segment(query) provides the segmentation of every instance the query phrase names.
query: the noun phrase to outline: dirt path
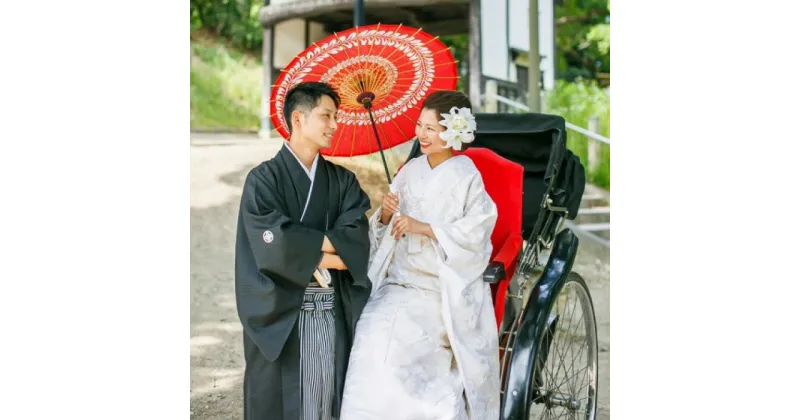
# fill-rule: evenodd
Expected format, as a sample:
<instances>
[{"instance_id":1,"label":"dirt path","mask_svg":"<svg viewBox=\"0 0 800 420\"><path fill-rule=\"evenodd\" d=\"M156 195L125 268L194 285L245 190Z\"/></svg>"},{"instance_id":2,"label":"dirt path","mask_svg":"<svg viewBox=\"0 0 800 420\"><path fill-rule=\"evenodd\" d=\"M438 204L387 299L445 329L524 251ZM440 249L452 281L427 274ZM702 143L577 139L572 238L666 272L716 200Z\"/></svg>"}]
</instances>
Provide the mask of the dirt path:
<instances>
[{"instance_id":1,"label":"dirt path","mask_svg":"<svg viewBox=\"0 0 800 420\"><path fill-rule=\"evenodd\" d=\"M237 316L233 288L234 243L237 211L244 177L252 167L274 155L283 144L277 140L261 140L253 136L233 135L192 135L191 164L191 336L190 341L191 363L191 418L201 420L241 419L241 384L244 365L242 350L242 329ZM583 240L575 268L586 280L590 287L598 320L598 333L600 340L600 361L599 420L608 419L609 390L608 385L609 333L608 327L609 311L608 302L609 296L608 251ZM386 188L386 181L379 160L359 158L339 161L357 172L362 186L370 196L374 209Z\"/></svg>"}]
</instances>

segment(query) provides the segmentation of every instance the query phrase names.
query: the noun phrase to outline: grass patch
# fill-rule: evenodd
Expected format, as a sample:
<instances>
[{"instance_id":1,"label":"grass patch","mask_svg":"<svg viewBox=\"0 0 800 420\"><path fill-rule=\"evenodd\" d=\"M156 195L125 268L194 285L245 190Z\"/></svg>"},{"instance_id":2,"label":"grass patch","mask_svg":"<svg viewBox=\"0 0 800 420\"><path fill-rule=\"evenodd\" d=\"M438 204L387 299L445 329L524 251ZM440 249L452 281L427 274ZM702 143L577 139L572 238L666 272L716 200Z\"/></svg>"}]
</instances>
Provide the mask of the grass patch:
<instances>
[{"instance_id":1,"label":"grass patch","mask_svg":"<svg viewBox=\"0 0 800 420\"><path fill-rule=\"evenodd\" d=\"M191 40L191 72L190 76L191 92L190 106L191 110L191 130L211 130L258 131L260 124L262 65L256 58L236 51L211 38L198 37Z\"/></svg>"}]
</instances>

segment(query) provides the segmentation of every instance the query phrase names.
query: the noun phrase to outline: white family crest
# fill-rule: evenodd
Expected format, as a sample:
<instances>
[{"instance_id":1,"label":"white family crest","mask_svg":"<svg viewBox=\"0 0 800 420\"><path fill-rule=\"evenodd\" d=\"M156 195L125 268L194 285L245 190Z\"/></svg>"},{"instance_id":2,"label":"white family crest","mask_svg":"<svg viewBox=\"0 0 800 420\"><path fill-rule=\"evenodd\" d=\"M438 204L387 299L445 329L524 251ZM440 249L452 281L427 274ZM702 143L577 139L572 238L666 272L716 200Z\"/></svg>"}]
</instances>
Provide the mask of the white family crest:
<instances>
[{"instance_id":1,"label":"white family crest","mask_svg":"<svg viewBox=\"0 0 800 420\"><path fill-rule=\"evenodd\" d=\"M462 107L463 108L452 107L448 114L442 115L445 119L439 122L439 123L447 128L444 132L440 133L440 138L446 142L445 148L453 147L456 150L461 150L463 143L470 143L475 139L474 132L476 129L476 122L475 118L471 113L470 108Z\"/></svg>"},{"instance_id":2,"label":"white family crest","mask_svg":"<svg viewBox=\"0 0 800 420\"><path fill-rule=\"evenodd\" d=\"M265 243L269 244L270 243L273 241L274 237L273 233L269 230L265 230L262 236L262 237Z\"/></svg>"}]
</instances>

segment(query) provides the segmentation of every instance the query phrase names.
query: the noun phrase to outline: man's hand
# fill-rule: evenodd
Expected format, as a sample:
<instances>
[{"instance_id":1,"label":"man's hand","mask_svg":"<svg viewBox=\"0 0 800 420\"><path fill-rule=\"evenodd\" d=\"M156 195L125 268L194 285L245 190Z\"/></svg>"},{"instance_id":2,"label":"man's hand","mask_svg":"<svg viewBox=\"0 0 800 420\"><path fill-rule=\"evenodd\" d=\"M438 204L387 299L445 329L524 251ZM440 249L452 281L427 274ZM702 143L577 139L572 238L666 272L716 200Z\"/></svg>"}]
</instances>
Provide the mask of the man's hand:
<instances>
[{"instance_id":1,"label":"man's hand","mask_svg":"<svg viewBox=\"0 0 800 420\"><path fill-rule=\"evenodd\" d=\"M322 251L326 253L335 254L336 254L336 251L333 245L326 235L324 237L322 247Z\"/></svg>"},{"instance_id":2,"label":"man's hand","mask_svg":"<svg viewBox=\"0 0 800 420\"><path fill-rule=\"evenodd\" d=\"M396 218L393 225L391 235L398 239L407 233L419 234L428 236L435 239L433 232L429 224L418 221L417 220L406 215L403 215Z\"/></svg>"},{"instance_id":3,"label":"man's hand","mask_svg":"<svg viewBox=\"0 0 800 420\"><path fill-rule=\"evenodd\" d=\"M387 192L387 193L384 197L382 204L382 211L380 220L382 224L386 225L395 213L399 212L399 197L391 192Z\"/></svg>"},{"instance_id":4,"label":"man's hand","mask_svg":"<svg viewBox=\"0 0 800 420\"><path fill-rule=\"evenodd\" d=\"M339 256L334 254L328 253L323 253L322 259L319 265L319 268L333 269L338 270L347 270L347 267Z\"/></svg>"}]
</instances>

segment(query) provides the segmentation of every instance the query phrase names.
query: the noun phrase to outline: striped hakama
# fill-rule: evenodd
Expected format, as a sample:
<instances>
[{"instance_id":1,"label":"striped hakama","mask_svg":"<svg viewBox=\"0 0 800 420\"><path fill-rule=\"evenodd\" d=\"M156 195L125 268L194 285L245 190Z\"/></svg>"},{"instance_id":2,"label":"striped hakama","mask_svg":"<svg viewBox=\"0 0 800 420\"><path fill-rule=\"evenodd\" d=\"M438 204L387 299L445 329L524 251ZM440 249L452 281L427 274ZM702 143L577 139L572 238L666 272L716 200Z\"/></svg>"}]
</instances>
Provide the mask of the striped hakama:
<instances>
[{"instance_id":1,"label":"striped hakama","mask_svg":"<svg viewBox=\"0 0 800 420\"><path fill-rule=\"evenodd\" d=\"M332 287L324 288L313 282L306 289L299 319L300 363L300 376L302 420L330 420L334 393L334 381L335 329L333 308L334 300L334 292Z\"/></svg>"}]
</instances>

